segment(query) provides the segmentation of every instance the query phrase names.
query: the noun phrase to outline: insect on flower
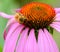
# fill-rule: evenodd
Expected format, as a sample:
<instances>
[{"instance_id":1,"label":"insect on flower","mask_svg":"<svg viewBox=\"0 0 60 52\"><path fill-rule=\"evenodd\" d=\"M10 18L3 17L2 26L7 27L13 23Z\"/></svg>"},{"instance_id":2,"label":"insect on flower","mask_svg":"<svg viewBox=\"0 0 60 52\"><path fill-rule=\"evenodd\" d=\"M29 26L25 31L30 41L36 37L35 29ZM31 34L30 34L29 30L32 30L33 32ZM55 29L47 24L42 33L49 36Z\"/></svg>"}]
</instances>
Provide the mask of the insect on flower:
<instances>
[{"instance_id":1,"label":"insect on flower","mask_svg":"<svg viewBox=\"0 0 60 52\"><path fill-rule=\"evenodd\" d=\"M21 15L23 14L18 13L17 12L15 17L16 19L19 23L24 23L27 19L26 20L25 16Z\"/></svg>"},{"instance_id":2,"label":"insect on flower","mask_svg":"<svg viewBox=\"0 0 60 52\"><path fill-rule=\"evenodd\" d=\"M3 18L8 18L9 20L4 31L4 37L5 41L4 45L3 52L59 52L59 50L52 36L50 31L54 30L53 29L53 28L57 30L59 33L60 31L60 8L52 8L50 5L38 2L33 2L31 3L30 3L24 6L18 10L17 11L15 15L8 15L2 12L0 12L0 16L5 17Z\"/></svg>"}]
</instances>

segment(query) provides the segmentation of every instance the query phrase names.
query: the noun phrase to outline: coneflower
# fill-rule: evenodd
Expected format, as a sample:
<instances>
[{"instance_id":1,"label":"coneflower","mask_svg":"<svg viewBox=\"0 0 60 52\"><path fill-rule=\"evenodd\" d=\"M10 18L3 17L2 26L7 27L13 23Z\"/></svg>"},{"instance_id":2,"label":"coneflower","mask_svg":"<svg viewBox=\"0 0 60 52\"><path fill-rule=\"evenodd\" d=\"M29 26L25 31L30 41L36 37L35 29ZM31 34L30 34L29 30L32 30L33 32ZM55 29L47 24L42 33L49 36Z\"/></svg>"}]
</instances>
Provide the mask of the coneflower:
<instances>
[{"instance_id":1,"label":"coneflower","mask_svg":"<svg viewBox=\"0 0 60 52\"><path fill-rule=\"evenodd\" d=\"M4 17L5 18L9 19L9 20L6 27L4 31L4 37L5 41L4 45L3 52L59 52L59 50L51 34L52 32L53 34L53 28L57 30L59 33L60 31L60 8L53 8L47 4L37 2L33 2L31 3L30 3L24 6L18 10L17 10L15 15L8 15L4 13L0 12L0 16Z\"/></svg>"}]
</instances>

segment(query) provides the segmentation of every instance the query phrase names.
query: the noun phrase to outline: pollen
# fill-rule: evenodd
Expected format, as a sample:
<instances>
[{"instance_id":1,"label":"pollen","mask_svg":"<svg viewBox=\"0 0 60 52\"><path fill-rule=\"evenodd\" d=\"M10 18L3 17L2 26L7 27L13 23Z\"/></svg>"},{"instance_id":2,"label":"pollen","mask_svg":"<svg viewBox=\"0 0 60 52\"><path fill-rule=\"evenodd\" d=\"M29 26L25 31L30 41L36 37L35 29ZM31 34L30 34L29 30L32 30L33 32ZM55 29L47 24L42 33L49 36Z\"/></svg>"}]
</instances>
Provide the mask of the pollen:
<instances>
[{"instance_id":1,"label":"pollen","mask_svg":"<svg viewBox=\"0 0 60 52\"><path fill-rule=\"evenodd\" d=\"M20 15L21 17L20 19L23 19L24 21L22 21L24 25L28 26L28 27L30 27L30 28L39 29L39 28L44 28L47 27L49 24L53 22L55 16L55 11L54 11L54 8L51 7L51 6L49 6L48 4L40 3L39 2L32 2L32 3L30 3L22 7L18 14L22 14L22 16ZM22 18L22 16L24 16L24 18ZM21 20L18 21L21 22ZM18 16L19 17L19 16ZM25 20L24 19L25 19Z\"/></svg>"}]
</instances>

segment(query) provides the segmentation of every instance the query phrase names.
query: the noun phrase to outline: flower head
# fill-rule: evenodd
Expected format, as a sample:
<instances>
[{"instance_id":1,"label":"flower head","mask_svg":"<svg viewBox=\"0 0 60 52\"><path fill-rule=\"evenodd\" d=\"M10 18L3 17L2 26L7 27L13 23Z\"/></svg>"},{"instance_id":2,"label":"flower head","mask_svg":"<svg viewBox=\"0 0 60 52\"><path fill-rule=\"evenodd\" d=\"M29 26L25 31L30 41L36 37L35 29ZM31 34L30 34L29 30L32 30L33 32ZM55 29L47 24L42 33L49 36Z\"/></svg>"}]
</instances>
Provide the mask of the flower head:
<instances>
[{"instance_id":1,"label":"flower head","mask_svg":"<svg viewBox=\"0 0 60 52\"><path fill-rule=\"evenodd\" d=\"M55 16L55 12L53 8L50 6L46 4L34 2L35 3L32 3L28 4L23 7L22 8L19 12L18 14L17 12L16 18L19 22L25 24L25 25L30 27L31 28L38 29L47 27L51 22L52 24L52 20L53 21ZM22 15L21 16L21 14L22 14ZM32 23L33 23L33 24L32 25ZM36 25L36 26L35 27L35 25Z\"/></svg>"},{"instance_id":2,"label":"flower head","mask_svg":"<svg viewBox=\"0 0 60 52\"><path fill-rule=\"evenodd\" d=\"M4 32L4 36L5 42L3 52L59 52L58 48L55 42L52 37L52 36L49 32L49 26L51 29L51 27L55 29L60 32L60 17L59 19L60 13L60 8L53 8L50 6L46 4L37 2L34 2L30 3L22 7L22 8L16 11L18 12L14 15L8 15L0 12L0 16L2 16L9 19L8 23L7 24L6 28Z\"/></svg>"}]
</instances>

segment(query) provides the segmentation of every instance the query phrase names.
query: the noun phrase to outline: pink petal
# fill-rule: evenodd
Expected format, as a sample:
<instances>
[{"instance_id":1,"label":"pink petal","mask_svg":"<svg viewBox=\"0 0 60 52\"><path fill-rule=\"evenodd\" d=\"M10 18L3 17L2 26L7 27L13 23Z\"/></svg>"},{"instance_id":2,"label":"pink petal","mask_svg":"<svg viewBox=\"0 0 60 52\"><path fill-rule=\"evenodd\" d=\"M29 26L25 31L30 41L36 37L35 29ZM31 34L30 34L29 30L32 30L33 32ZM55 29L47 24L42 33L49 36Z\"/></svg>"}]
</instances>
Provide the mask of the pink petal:
<instances>
[{"instance_id":1,"label":"pink petal","mask_svg":"<svg viewBox=\"0 0 60 52\"><path fill-rule=\"evenodd\" d=\"M29 29L28 28L26 29L22 32L19 40L18 41L17 47L16 48L16 52L23 52L24 45L25 45L28 35L28 31Z\"/></svg>"},{"instance_id":2,"label":"pink petal","mask_svg":"<svg viewBox=\"0 0 60 52\"><path fill-rule=\"evenodd\" d=\"M1 16L8 19L11 18L15 17L13 16L15 15L9 15L2 12L0 12L0 16Z\"/></svg>"},{"instance_id":3,"label":"pink petal","mask_svg":"<svg viewBox=\"0 0 60 52\"><path fill-rule=\"evenodd\" d=\"M7 34L9 39L9 36L13 33L11 32L15 32L13 31L21 24L17 23L15 23L11 25L5 29L4 34L5 39L6 39Z\"/></svg>"},{"instance_id":4,"label":"pink petal","mask_svg":"<svg viewBox=\"0 0 60 52\"><path fill-rule=\"evenodd\" d=\"M19 23L17 22L16 22L15 18L12 18L10 19L9 20L4 31L4 40L5 40L7 32L6 33L7 28L9 32L9 30L14 23Z\"/></svg>"},{"instance_id":5,"label":"pink petal","mask_svg":"<svg viewBox=\"0 0 60 52\"><path fill-rule=\"evenodd\" d=\"M5 41L7 33L11 27L14 23L17 23L14 18L11 18L8 22L4 31L4 35L3 36ZM7 31L7 32L6 33L6 31Z\"/></svg>"},{"instance_id":6,"label":"pink petal","mask_svg":"<svg viewBox=\"0 0 60 52\"><path fill-rule=\"evenodd\" d=\"M17 22L16 21L15 18L11 18L10 20L9 18L8 24L7 22L6 28L12 24Z\"/></svg>"},{"instance_id":7,"label":"pink petal","mask_svg":"<svg viewBox=\"0 0 60 52\"><path fill-rule=\"evenodd\" d=\"M53 39L53 38L49 32L45 29L44 28L45 35L48 41L47 45L49 42L50 46L49 44L50 52L59 52L59 50L54 40Z\"/></svg>"},{"instance_id":8,"label":"pink petal","mask_svg":"<svg viewBox=\"0 0 60 52\"><path fill-rule=\"evenodd\" d=\"M51 27L55 29L59 32L60 32L60 25L56 23L52 23L54 24L50 24Z\"/></svg>"},{"instance_id":9,"label":"pink petal","mask_svg":"<svg viewBox=\"0 0 60 52\"><path fill-rule=\"evenodd\" d=\"M60 23L60 13L55 16L55 21L59 21Z\"/></svg>"},{"instance_id":10,"label":"pink petal","mask_svg":"<svg viewBox=\"0 0 60 52\"><path fill-rule=\"evenodd\" d=\"M5 41L7 34L6 29L5 28L4 33L3 37Z\"/></svg>"},{"instance_id":11,"label":"pink petal","mask_svg":"<svg viewBox=\"0 0 60 52\"><path fill-rule=\"evenodd\" d=\"M56 13L60 13L60 8L56 8L54 9Z\"/></svg>"},{"instance_id":12,"label":"pink petal","mask_svg":"<svg viewBox=\"0 0 60 52\"><path fill-rule=\"evenodd\" d=\"M4 45L4 47L3 52L14 52L15 51L15 47L20 33L23 28L23 26L20 26L16 29L15 30L12 34L9 35L11 35L8 39L7 37ZM7 36L8 38L8 35Z\"/></svg>"},{"instance_id":13,"label":"pink petal","mask_svg":"<svg viewBox=\"0 0 60 52\"><path fill-rule=\"evenodd\" d=\"M25 26L22 25L17 23L15 24L13 24L13 25L10 29L8 33L7 32L8 37L6 37L7 39L10 38L11 34L19 27L21 28Z\"/></svg>"},{"instance_id":14,"label":"pink petal","mask_svg":"<svg viewBox=\"0 0 60 52\"><path fill-rule=\"evenodd\" d=\"M52 24L56 24L60 26L60 22L52 22Z\"/></svg>"},{"instance_id":15,"label":"pink petal","mask_svg":"<svg viewBox=\"0 0 60 52\"><path fill-rule=\"evenodd\" d=\"M19 12L20 12L21 9L17 9L14 11Z\"/></svg>"},{"instance_id":16,"label":"pink petal","mask_svg":"<svg viewBox=\"0 0 60 52\"><path fill-rule=\"evenodd\" d=\"M39 52L49 52L50 50L49 51L50 47L49 49L49 44L44 32L43 31L41 28L39 31L38 38L38 40Z\"/></svg>"},{"instance_id":17,"label":"pink petal","mask_svg":"<svg viewBox=\"0 0 60 52\"><path fill-rule=\"evenodd\" d=\"M44 29L44 31L40 29L39 31L38 38L38 43L39 49L40 51L38 52L59 52L58 48L55 42L52 37L46 29Z\"/></svg>"},{"instance_id":18,"label":"pink petal","mask_svg":"<svg viewBox=\"0 0 60 52\"><path fill-rule=\"evenodd\" d=\"M34 30L33 28L30 32L25 45L23 52L38 52L37 44L34 32Z\"/></svg>"}]
</instances>

